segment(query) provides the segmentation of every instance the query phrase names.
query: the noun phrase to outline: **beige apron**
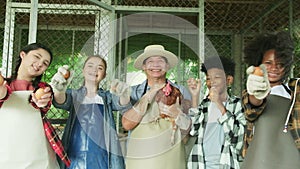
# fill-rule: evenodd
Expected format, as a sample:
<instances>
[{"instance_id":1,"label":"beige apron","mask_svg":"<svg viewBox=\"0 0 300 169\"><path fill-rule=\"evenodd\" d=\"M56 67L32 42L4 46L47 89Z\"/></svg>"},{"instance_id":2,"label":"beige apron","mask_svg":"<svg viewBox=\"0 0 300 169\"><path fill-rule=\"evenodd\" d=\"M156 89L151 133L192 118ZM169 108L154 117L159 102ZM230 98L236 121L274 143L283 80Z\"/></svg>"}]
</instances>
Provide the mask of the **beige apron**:
<instances>
[{"instance_id":1,"label":"beige apron","mask_svg":"<svg viewBox=\"0 0 300 169\"><path fill-rule=\"evenodd\" d=\"M141 122L130 134L127 147L126 166L127 169L186 169L185 153L184 146L182 143L180 129L177 129L175 135L175 143L173 144L171 143L172 131L172 123L167 119L159 118L159 111L158 106L156 102L154 102L147 111Z\"/></svg>"},{"instance_id":2,"label":"beige apron","mask_svg":"<svg viewBox=\"0 0 300 169\"><path fill-rule=\"evenodd\" d=\"M0 152L0 168L3 169L58 169L59 167L57 163L55 153L51 148L45 135L44 132L41 116L39 111L31 106L28 102L29 95L33 91L15 91L10 95L9 99L5 101L0 109L0 131L1 135L0 144L1 145Z\"/></svg>"}]
</instances>

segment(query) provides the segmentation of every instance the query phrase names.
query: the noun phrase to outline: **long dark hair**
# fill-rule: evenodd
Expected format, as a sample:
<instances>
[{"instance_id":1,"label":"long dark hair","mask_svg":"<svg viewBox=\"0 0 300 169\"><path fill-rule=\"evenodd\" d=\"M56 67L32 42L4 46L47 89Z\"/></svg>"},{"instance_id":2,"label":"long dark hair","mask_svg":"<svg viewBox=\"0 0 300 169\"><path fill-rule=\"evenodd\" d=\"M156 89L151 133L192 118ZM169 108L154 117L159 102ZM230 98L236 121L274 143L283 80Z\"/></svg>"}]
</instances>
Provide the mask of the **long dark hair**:
<instances>
[{"instance_id":1,"label":"long dark hair","mask_svg":"<svg viewBox=\"0 0 300 169\"><path fill-rule=\"evenodd\" d=\"M46 46L40 43L31 43L22 48L20 52L25 52L26 54L33 50L42 49L46 50L49 53L50 57L50 61L49 66L51 63L53 58L53 54L51 50ZM20 57L21 56L18 56L16 62L15 68L13 73L12 74L11 78L6 79L8 82L9 83L16 79L18 74L18 70L21 64L22 60ZM33 79L32 83L35 88L36 88L39 82L41 81L43 74L40 75Z\"/></svg>"}]
</instances>

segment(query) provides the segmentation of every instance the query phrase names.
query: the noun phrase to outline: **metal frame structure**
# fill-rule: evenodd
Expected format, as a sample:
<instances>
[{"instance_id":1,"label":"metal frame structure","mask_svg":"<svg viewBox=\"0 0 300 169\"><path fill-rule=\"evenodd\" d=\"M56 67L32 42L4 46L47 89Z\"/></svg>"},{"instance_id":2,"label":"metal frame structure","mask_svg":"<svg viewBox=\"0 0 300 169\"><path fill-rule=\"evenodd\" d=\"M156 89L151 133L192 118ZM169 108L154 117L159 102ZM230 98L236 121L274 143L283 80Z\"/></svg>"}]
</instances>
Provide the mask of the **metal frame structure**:
<instances>
[{"instance_id":1,"label":"metal frame structure","mask_svg":"<svg viewBox=\"0 0 300 169\"><path fill-rule=\"evenodd\" d=\"M199 32L195 33L199 35L199 51L197 52L199 56L199 62L203 61L204 51L204 42L203 31L207 35L221 35L231 36L232 45L232 49L231 53L236 63L241 63L242 50L246 36L251 36L255 33L263 31L263 26L265 19L281 6L288 3L288 29L292 30L294 26L293 17L296 13L292 7L297 4L298 0L290 0L286 1L278 0L266 0L262 1L248 0L240 1L230 0L226 1L218 0L194 0L198 4L193 7L178 7L156 6L142 6L120 5L120 2L124 2L126 1L108 0L87 0L88 3L94 5L58 4L47 4L39 3L38 0L32 0L31 3L23 3L13 2L13 0L7 0L6 4L4 40L3 47L3 54L2 67L5 72L2 72L4 76L10 76L11 71L13 48L13 41L15 34L15 15L19 12L30 13L29 36L29 42L34 42L36 38L37 24L38 13L46 13L50 11L59 14L66 14L73 13L77 10L85 11L87 13L93 13L97 16L94 28L88 27L69 28L72 29L86 29L99 31L95 33L95 49L99 48L99 43L101 40L101 31L105 31L101 26L102 19L101 16L101 11L109 11L110 15L108 20L112 21L124 16L126 14L152 12L175 14L194 15L198 18L197 24ZM230 20L230 11L235 5L248 4L249 9L251 5L265 5L265 8L259 12L256 16L245 21L248 16L241 16L246 24L242 25L237 29L221 30L210 29L209 24L205 28L204 24L210 20L211 15L209 15L203 10L210 10L206 7L210 4L221 5L225 7L220 13L224 13L224 18L220 18L225 22L220 27L226 28L226 18ZM122 58L122 53L128 53L128 47L126 46L129 42L125 40L125 49L122 49L122 44L118 44L115 48L116 50L111 49L109 55L110 59L108 64L112 65L116 65L116 62L120 62ZM122 39L116 39L121 36L119 31L122 31L127 28L116 24L111 27L110 32L109 42L106 46L113 46ZM243 78L242 72L243 68L240 64L236 66L236 79L242 79L235 82L237 93L240 93L243 87L241 81ZM130 36L131 33L142 32L146 30L130 28L132 29L127 30L126 37ZM153 27L152 32L169 32L173 30L156 30ZM177 53L181 58L181 42L176 46L179 46ZM125 66L123 69L119 69L116 76L121 76L121 72L127 68ZM126 0L129 2L139 2L134 0ZM108 70L109 74L113 74L113 70ZM181 35L177 33L180 42ZM43 25L38 28L43 30ZM206 22L204 16L208 17ZM146 0L142 2L146 5ZM216 17L220 17L216 12ZM255 27L255 31L251 30ZM84 15L84 12L79 13Z\"/></svg>"},{"instance_id":2,"label":"metal frame structure","mask_svg":"<svg viewBox=\"0 0 300 169\"><path fill-rule=\"evenodd\" d=\"M95 53L103 53L108 59L108 65L107 76L105 80L109 81L113 78L125 79L124 74L127 70L126 55L131 52L132 42L127 38L137 34L172 34L172 38L177 39L174 45L175 53L183 60L186 55L182 49L184 45L184 34L189 34L197 36L197 48L198 66L203 62L205 54L205 36L216 37L217 41L219 37L226 39L216 45L223 44L227 45L224 50L237 63L235 69L235 81L234 86L235 94L242 93L243 85L245 65L242 64L243 46L252 38L254 34L265 31L274 31L283 27L291 31L294 29L294 21L300 16L300 12L296 11L296 7L300 0L289 0L287 1L277 0L188 0L184 1L180 0L154 0L150 1L144 0L88 0L83 3L79 0L74 0L74 4L60 4L55 2L65 2L62 0L51 0L52 4L46 0L6 0L5 19L5 24L0 23L0 27L4 29L4 35L2 61L2 75L8 77L11 75L15 49L16 45L18 47L25 43L15 37L21 37L23 31L28 29L28 43L35 42L37 37L37 32L43 30L63 30L72 31L72 49L71 58L75 53L75 42L80 41L77 35L79 31L85 31L94 32L93 47ZM129 25L125 16L146 13L155 13L168 14L176 16L183 15L188 18L192 16L193 23L197 27L197 31L176 28L175 24L173 29L169 28L151 27L151 29L145 29L137 25L149 24L153 24L153 19L151 15L145 17L143 21L129 27L123 25ZM38 25L39 14L67 15L82 15L86 16L91 15L96 16L92 19L94 25L57 25L53 24L47 25ZM185 74L182 70L189 70L189 65L179 65L175 75L177 82L181 82ZM160 2L178 2L180 3L191 2L197 5L186 5L186 7L175 7L175 4L157 6L151 5ZM17 24L17 18L19 13L30 14L29 24ZM274 20L274 13L282 13L282 7L285 13L278 18L283 20L278 22ZM242 14L234 14L231 12L241 12L240 7L246 11ZM132 2L133 5L120 5L122 2ZM252 11L255 7L259 8L256 13ZM119 125L119 114L117 114L117 125ZM145 47L139 44L138 49L142 49ZM139 2L143 2L142 6L138 6ZM270 28L274 25L274 29Z\"/></svg>"},{"instance_id":3,"label":"metal frame structure","mask_svg":"<svg viewBox=\"0 0 300 169\"><path fill-rule=\"evenodd\" d=\"M79 27L75 28L73 27L69 30L94 30L96 35L95 40L95 49L97 49L97 45L100 38L100 32L104 30L98 29L101 21L101 17L100 12L102 9L101 7L94 5L84 5L84 9L82 5L72 5L50 4L39 4L38 0L34 0L30 3L22 3L12 2L12 0L7 0L6 13L5 26L3 47L2 64L2 69L7 71L2 72L3 76L7 77L11 76L13 55L13 45L15 25L15 17L17 12L24 13L30 13L29 36L28 34L29 39L28 43L36 42L38 14L49 13L54 14L52 13L59 14L74 14L83 15L92 14L96 16L96 19L94 28L88 27ZM65 27L60 28L58 27L46 28L42 26L38 29L65 29ZM114 17L112 14L112 18ZM84 10L84 12L81 11Z\"/></svg>"}]
</instances>

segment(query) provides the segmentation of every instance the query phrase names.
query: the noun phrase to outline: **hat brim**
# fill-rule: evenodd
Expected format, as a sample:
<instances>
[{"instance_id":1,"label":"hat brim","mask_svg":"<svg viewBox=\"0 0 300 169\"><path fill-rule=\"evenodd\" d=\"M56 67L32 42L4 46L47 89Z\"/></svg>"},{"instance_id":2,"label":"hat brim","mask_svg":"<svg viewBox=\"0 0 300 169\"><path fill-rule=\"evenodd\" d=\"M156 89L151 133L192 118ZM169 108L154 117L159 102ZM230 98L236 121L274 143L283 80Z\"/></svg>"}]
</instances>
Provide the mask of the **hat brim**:
<instances>
[{"instance_id":1,"label":"hat brim","mask_svg":"<svg viewBox=\"0 0 300 169\"><path fill-rule=\"evenodd\" d=\"M178 60L177 56L172 53L168 51L156 50L150 50L152 51L147 51L139 55L135 61L134 66L137 69L142 70L143 62L148 58L154 56L160 56L165 57L168 61L168 63L170 67L171 68L175 67L176 64L177 66Z\"/></svg>"}]
</instances>

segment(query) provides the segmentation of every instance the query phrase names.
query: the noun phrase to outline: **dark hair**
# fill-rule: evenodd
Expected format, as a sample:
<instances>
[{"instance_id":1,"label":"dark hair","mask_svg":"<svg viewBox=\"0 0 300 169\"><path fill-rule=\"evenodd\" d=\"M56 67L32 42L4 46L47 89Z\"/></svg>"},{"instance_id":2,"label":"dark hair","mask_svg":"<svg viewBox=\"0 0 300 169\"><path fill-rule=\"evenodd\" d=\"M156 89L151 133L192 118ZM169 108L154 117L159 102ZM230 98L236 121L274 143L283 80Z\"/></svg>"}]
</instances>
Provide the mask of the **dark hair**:
<instances>
[{"instance_id":1,"label":"dark hair","mask_svg":"<svg viewBox=\"0 0 300 169\"><path fill-rule=\"evenodd\" d=\"M219 57L209 57L204 60L204 62L201 67L201 71L207 74L207 70L211 69L212 68L216 68L224 70L225 74L228 75L234 76L235 70L235 64L231 59L221 56Z\"/></svg>"},{"instance_id":2,"label":"dark hair","mask_svg":"<svg viewBox=\"0 0 300 169\"><path fill-rule=\"evenodd\" d=\"M46 46L40 43L31 43L22 48L21 51L25 52L26 54L33 50L42 49L46 50L49 53L50 57L50 61L49 66L51 63L53 58L53 54L51 50ZM18 56L16 62L15 70L12 74L11 78L7 79L8 83L9 83L17 78L18 72L18 70L21 64L22 60L20 57L21 56ZM33 79L32 84L35 88L36 88L39 82L41 81L43 74Z\"/></svg>"},{"instance_id":3,"label":"dark hair","mask_svg":"<svg viewBox=\"0 0 300 169\"><path fill-rule=\"evenodd\" d=\"M282 79L283 83L286 80L289 75L291 70L291 66L293 62L293 58L294 46L292 39L289 33L285 31L283 31L276 34L267 33L259 35L251 42L245 47L244 52L244 60L249 66L251 65L258 66L262 63L263 57L266 51L273 49L275 50L275 59L276 59L283 63L285 69L284 70L284 75Z\"/></svg>"}]
</instances>

